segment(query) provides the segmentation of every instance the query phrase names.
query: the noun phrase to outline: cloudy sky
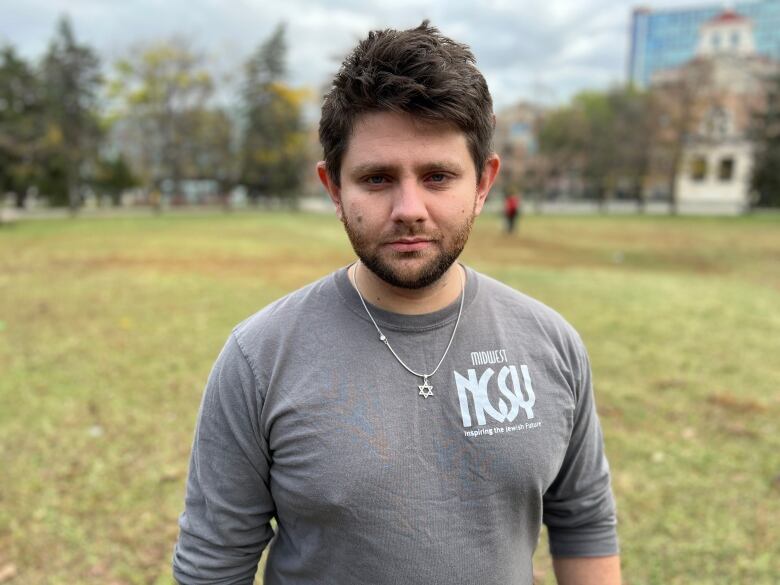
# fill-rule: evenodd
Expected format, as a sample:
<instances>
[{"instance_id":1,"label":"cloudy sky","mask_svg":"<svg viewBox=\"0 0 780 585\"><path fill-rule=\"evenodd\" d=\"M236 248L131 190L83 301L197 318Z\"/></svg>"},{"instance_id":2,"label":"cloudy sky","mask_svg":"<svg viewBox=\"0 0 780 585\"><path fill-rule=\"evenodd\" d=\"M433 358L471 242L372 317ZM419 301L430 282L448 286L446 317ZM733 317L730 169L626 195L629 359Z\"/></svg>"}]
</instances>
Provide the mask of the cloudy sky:
<instances>
[{"instance_id":1,"label":"cloudy sky","mask_svg":"<svg viewBox=\"0 0 780 585\"><path fill-rule=\"evenodd\" d=\"M455 0L235 0L0 0L0 43L10 43L28 58L37 58L45 50L60 14L69 14L78 38L96 48L106 65L141 45L176 35L188 37L221 71L238 71L241 61L283 20L288 26L290 83L300 86L323 87L347 50L369 30L383 27L408 28L428 17L444 33L471 46L499 108L524 98L549 103L560 103L582 88L602 88L625 80L630 14L636 0ZM697 4L698 0L657 0L648 4L656 9Z\"/></svg>"}]
</instances>

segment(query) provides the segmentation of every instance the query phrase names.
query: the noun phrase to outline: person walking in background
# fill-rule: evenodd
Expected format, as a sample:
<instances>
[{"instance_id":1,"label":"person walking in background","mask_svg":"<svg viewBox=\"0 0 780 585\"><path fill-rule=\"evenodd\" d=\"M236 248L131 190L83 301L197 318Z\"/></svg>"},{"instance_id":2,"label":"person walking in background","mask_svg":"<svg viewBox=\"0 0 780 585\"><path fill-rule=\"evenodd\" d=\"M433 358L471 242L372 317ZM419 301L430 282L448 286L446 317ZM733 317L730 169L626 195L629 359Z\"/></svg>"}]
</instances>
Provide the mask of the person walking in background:
<instances>
[{"instance_id":1,"label":"person walking in background","mask_svg":"<svg viewBox=\"0 0 780 585\"><path fill-rule=\"evenodd\" d=\"M518 192L512 190L505 196L504 203L504 213L506 234L511 234L515 231L517 222L521 213L521 197Z\"/></svg>"}]
</instances>

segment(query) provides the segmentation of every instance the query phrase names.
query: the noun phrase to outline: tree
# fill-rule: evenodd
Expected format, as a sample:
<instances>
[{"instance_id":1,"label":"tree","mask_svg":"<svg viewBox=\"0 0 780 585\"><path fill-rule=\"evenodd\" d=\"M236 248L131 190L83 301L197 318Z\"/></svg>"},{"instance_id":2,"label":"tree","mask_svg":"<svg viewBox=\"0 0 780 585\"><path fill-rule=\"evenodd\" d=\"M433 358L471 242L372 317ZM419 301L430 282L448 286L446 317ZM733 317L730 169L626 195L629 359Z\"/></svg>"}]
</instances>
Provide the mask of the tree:
<instances>
[{"instance_id":1,"label":"tree","mask_svg":"<svg viewBox=\"0 0 780 585\"><path fill-rule=\"evenodd\" d=\"M84 181L86 163L95 157L100 136L98 121L98 93L101 83L98 58L91 48L77 43L70 22L66 17L61 17L55 36L43 61L42 74L49 129L47 175L44 181L55 204L67 202L72 211L77 210L81 202L81 188Z\"/></svg>"},{"instance_id":2,"label":"tree","mask_svg":"<svg viewBox=\"0 0 780 585\"><path fill-rule=\"evenodd\" d=\"M227 193L235 184L237 180L237 155L234 140L234 121L225 109L218 107L192 111L188 117L193 138L190 144L190 151L187 159L192 166L188 174L194 178L206 179L216 181L220 196L225 200Z\"/></svg>"},{"instance_id":3,"label":"tree","mask_svg":"<svg viewBox=\"0 0 780 585\"><path fill-rule=\"evenodd\" d=\"M616 115L608 94L594 91L585 91L574 97L574 107L579 110L584 121L585 139L586 148L582 154L583 164L583 173L590 195L595 197L602 206L610 199L617 183L619 169L616 163L621 146L615 137Z\"/></svg>"},{"instance_id":4,"label":"tree","mask_svg":"<svg viewBox=\"0 0 780 585\"><path fill-rule=\"evenodd\" d=\"M122 155L120 154L113 157L99 158L97 161L92 183L95 190L102 194L108 194L114 206L120 205L121 201L121 194L126 190L135 186L139 183Z\"/></svg>"},{"instance_id":5,"label":"tree","mask_svg":"<svg viewBox=\"0 0 780 585\"><path fill-rule=\"evenodd\" d=\"M44 105L40 82L32 68L18 56L13 48L9 46L0 50L0 204L5 193L10 192L14 193L16 206L23 207L27 191L36 181L36 177L40 174L39 157L45 134L45 127L43 121Z\"/></svg>"},{"instance_id":6,"label":"tree","mask_svg":"<svg viewBox=\"0 0 780 585\"><path fill-rule=\"evenodd\" d=\"M617 170L619 188L625 188L637 202L640 211L644 211L645 205L644 187L646 179L650 171L652 146L655 134L655 122L649 94L628 87L609 91L608 98L610 107L613 112L611 137L616 146L614 164Z\"/></svg>"},{"instance_id":7,"label":"tree","mask_svg":"<svg viewBox=\"0 0 780 585\"><path fill-rule=\"evenodd\" d=\"M543 119L539 132L539 147L542 159L546 161L545 168L546 179L542 182L557 181L566 177L581 176L584 158L588 143L588 132L587 123L582 112L571 105L566 105L558 108L546 114ZM545 185L544 191L549 190Z\"/></svg>"},{"instance_id":8,"label":"tree","mask_svg":"<svg viewBox=\"0 0 780 585\"><path fill-rule=\"evenodd\" d=\"M251 200L256 201L262 195L275 195L293 198L301 183L301 174L306 158L306 138L301 112L306 92L294 89L284 83L286 46L284 25L279 25L268 39L261 45L245 64L245 79L242 90L242 114L243 132L241 150L241 181L247 186Z\"/></svg>"},{"instance_id":9,"label":"tree","mask_svg":"<svg viewBox=\"0 0 780 585\"><path fill-rule=\"evenodd\" d=\"M540 132L540 150L548 161L549 172L554 177L574 175L583 182L585 192L595 198L603 205L619 190L629 190L640 200L644 178L648 171L651 134L651 119L648 113L648 99L646 95L629 88L615 88L605 92L589 91L580 93L574 97L571 104L550 112L544 119Z\"/></svg>"},{"instance_id":10,"label":"tree","mask_svg":"<svg viewBox=\"0 0 780 585\"><path fill-rule=\"evenodd\" d=\"M751 186L758 194L757 205L762 206L780 207L780 71L767 81L766 101L763 110L755 113L752 123L751 136L754 148L754 161L752 175Z\"/></svg>"},{"instance_id":11,"label":"tree","mask_svg":"<svg viewBox=\"0 0 780 585\"><path fill-rule=\"evenodd\" d=\"M183 40L172 40L151 45L116 63L116 73L110 84L109 94L115 101L115 131L124 138L121 142L123 150L135 167L148 188L156 190L167 190L176 195L181 194L181 181L198 174L197 161L193 160L192 145L197 143L200 126L196 123L204 114L213 95L214 85L212 77L204 65L202 56L194 52Z\"/></svg>"},{"instance_id":12,"label":"tree","mask_svg":"<svg viewBox=\"0 0 780 585\"><path fill-rule=\"evenodd\" d=\"M682 171L686 146L697 134L705 111L717 104L713 91L713 63L709 60L701 58L692 61L656 81L651 91L651 107L657 120L658 129L655 136L654 163L666 174L669 186L671 214L676 214L678 209L677 177Z\"/></svg>"}]
</instances>

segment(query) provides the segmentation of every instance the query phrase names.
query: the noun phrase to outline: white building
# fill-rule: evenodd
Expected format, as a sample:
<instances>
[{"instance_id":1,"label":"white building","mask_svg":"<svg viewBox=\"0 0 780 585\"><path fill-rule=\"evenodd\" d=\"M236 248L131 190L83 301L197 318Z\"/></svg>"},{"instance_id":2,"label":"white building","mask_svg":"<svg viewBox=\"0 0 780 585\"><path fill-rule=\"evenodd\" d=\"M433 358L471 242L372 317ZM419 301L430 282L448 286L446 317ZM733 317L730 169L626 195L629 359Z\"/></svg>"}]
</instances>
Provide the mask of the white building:
<instances>
[{"instance_id":1,"label":"white building","mask_svg":"<svg viewBox=\"0 0 780 585\"><path fill-rule=\"evenodd\" d=\"M753 153L748 136L752 112L763 105L763 81L777 65L767 57L756 55L753 26L750 20L728 9L703 25L700 30L696 58L677 69L658 72L653 81L661 83L675 77L690 74L694 68L707 69L706 88L698 88L696 94L696 107L691 109L691 116L696 116L694 130L688 133L683 152L683 163L675 181L680 212L737 213L745 211L751 203L750 182Z\"/></svg>"}]
</instances>

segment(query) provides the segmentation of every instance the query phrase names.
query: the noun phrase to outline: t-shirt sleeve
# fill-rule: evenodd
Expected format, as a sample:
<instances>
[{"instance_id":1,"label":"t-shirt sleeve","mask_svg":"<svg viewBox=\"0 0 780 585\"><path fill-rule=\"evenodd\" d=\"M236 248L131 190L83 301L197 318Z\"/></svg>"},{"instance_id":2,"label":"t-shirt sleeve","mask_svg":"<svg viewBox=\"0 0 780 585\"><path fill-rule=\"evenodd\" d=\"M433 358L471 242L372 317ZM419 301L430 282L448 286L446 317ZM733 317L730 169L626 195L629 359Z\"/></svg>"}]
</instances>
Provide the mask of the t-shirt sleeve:
<instances>
[{"instance_id":1,"label":"t-shirt sleeve","mask_svg":"<svg viewBox=\"0 0 780 585\"><path fill-rule=\"evenodd\" d=\"M274 534L270 522L274 514L274 507L269 488L269 450L259 426L259 414L262 401L257 392L257 379L234 334L228 340L211 371L202 400L195 433L186 488L185 508L179 519L180 535L174 551L173 572L175 579L183 585L220 584L252 584L261 553Z\"/></svg>"},{"instance_id":2,"label":"t-shirt sleeve","mask_svg":"<svg viewBox=\"0 0 780 585\"><path fill-rule=\"evenodd\" d=\"M545 494L543 500L543 520L548 529L550 551L553 556L564 557L589 557L614 555L618 553L615 503L611 488L609 467L604 451L603 438L594 402L590 364L584 348L578 338L575 365L573 371L574 387L577 401L570 442L558 475Z\"/></svg>"}]
</instances>

